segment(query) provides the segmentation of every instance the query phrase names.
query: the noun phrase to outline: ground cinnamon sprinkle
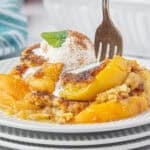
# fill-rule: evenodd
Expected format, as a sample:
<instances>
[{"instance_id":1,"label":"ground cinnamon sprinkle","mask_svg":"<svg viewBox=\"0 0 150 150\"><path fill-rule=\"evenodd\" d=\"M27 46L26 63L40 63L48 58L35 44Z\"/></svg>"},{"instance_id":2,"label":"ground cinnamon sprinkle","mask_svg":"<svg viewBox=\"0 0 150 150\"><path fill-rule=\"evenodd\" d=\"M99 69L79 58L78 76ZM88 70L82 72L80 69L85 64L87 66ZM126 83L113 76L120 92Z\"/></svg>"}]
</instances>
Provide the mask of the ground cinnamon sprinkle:
<instances>
[{"instance_id":1,"label":"ground cinnamon sprinkle","mask_svg":"<svg viewBox=\"0 0 150 150\"><path fill-rule=\"evenodd\" d=\"M33 52L32 51L32 50L38 48L40 48L40 43L37 43L29 47L24 50L23 49L22 55L27 55Z\"/></svg>"},{"instance_id":2,"label":"ground cinnamon sprinkle","mask_svg":"<svg viewBox=\"0 0 150 150\"><path fill-rule=\"evenodd\" d=\"M28 68L29 67L25 64L21 64L21 65L16 66L16 70L20 75L24 73Z\"/></svg>"},{"instance_id":3,"label":"ground cinnamon sprinkle","mask_svg":"<svg viewBox=\"0 0 150 150\"><path fill-rule=\"evenodd\" d=\"M28 69L28 66L25 64L21 64L16 66L10 71L10 74L17 75L19 75L21 77L24 72Z\"/></svg>"},{"instance_id":4,"label":"ground cinnamon sprinkle","mask_svg":"<svg viewBox=\"0 0 150 150\"><path fill-rule=\"evenodd\" d=\"M65 84L69 82L73 83L82 82L88 83L92 82L95 77L100 71L104 69L104 67L108 64L109 60L107 61L106 61L99 66L83 72L77 74L69 73L63 73L61 77L61 80L63 84Z\"/></svg>"},{"instance_id":5,"label":"ground cinnamon sprinkle","mask_svg":"<svg viewBox=\"0 0 150 150\"><path fill-rule=\"evenodd\" d=\"M87 48L87 46L85 42L86 39L89 43L90 41L87 36L86 36L75 31L73 31L69 30L69 32L70 36L74 37L74 42L78 45L79 45L84 49L86 50Z\"/></svg>"},{"instance_id":6,"label":"ground cinnamon sprinkle","mask_svg":"<svg viewBox=\"0 0 150 150\"><path fill-rule=\"evenodd\" d=\"M26 49L22 52L21 58L21 62L25 63L26 64L35 66L42 65L45 61L46 63L46 58L45 60L42 56L38 56L33 53L33 50L37 48L40 48L40 44L38 43L39 44L35 44Z\"/></svg>"},{"instance_id":7,"label":"ground cinnamon sprinkle","mask_svg":"<svg viewBox=\"0 0 150 150\"><path fill-rule=\"evenodd\" d=\"M34 77L36 78L40 78L44 76L44 72L40 69L39 70L35 72Z\"/></svg>"}]
</instances>

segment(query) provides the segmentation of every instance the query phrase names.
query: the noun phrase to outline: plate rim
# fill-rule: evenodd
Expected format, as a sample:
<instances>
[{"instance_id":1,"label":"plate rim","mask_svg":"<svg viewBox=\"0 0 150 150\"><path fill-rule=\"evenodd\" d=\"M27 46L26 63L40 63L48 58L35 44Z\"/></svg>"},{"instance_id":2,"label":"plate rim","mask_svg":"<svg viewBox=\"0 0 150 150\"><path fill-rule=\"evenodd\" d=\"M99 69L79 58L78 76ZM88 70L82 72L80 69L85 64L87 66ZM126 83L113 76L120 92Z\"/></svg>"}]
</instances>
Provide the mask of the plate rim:
<instances>
[{"instance_id":1,"label":"plate rim","mask_svg":"<svg viewBox=\"0 0 150 150\"><path fill-rule=\"evenodd\" d=\"M35 144L40 142L40 144L45 145L70 145L71 147L72 143L73 142L74 142L73 145L84 145L88 144L85 142L89 141L93 143L89 143L89 145L93 145L97 144L101 145L102 144L109 144L113 143L122 142L133 140L146 137L150 135L150 130L145 130L143 126L142 132L136 132L138 131L137 127L136 129L132 130L135 132L133 134L133 132L129 134L124 134L124 132L129 132L127 131L120 131L122 132L121 134L119 130L118 132L123 136L117 136L113 137L111 136L105 139L106 138L99 139L95 138L91 140L91 138L86 140L68 140L61 140L61 144L59 138L56 140L50 139L34 138L27 136L21 136L19 133L19 137L17 134L11 132L11 134L3 132L1 133L0 131L0 137L5 138L12 140L24 142L31 143L35 143ZM124 130L128 130L130 129L126 129ZM74 134L71 135L72 136L74 136ZM84 134L81 136L85 135L87 134ZM38 133L39 132L35 133L38 134ZM117 135L119 134L117 133L116 133ZM59 133L58 136L60 135ZM65 136L67 135L62 135ZM20 128L19 130L21 130ZM135 130L137 129L137 131ZM115 130L114 132L116 132ZM100 134L99 132L98 134ZM105 134L107 134L106 132ZM70 137L70 133L69 135ZM149 125L150 127L150 124ZM44 135L44 132L43 133Z\"/></svg>"}]
</instances>

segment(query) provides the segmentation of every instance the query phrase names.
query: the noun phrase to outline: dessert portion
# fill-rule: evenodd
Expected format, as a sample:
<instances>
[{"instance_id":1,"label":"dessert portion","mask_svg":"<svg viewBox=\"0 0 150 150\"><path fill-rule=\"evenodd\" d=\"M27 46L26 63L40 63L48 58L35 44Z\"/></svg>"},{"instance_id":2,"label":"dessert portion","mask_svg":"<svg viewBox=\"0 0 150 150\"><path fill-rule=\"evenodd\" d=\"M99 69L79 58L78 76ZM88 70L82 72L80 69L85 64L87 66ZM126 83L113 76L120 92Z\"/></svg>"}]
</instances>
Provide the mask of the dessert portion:
<instances>
[{"instance_id":1,"label":"dessert portion","mask_svg":"<svg viewBox=\"0 0 150 150\"><path fill-rule=\"evenodd\" d=\"M141 66L134 60L129 60L119 56L116 56L112 59L107 59L100 63L97 62L94 54L94 47L91 41L84 35L75 31L65 30L67 31L41 33L43 40L40 44L36 44L24 50L21 55L20 64L12 69L9 74L0 74L0 108L4 111L19 118L32 120L45 121L53 123L63 123L61 124L69 123L73 124L84 123L97 123L118 120L130 117L135 116L145 111L147 111L150 105L150 71L147 69Z\"/></svg>"},{"instance_id":2,"label":"dessert portion","mask_svg":"<svg viewBox=\"0 0 150 150\"><path fill-rule=\"evenodd\" d=\"M28 48L22 52L21 61L24 65L25 64L30 67L30 69L24 76L25 78L28 73L33 72L33 70L37 70L39 66L40 66L46 62L49 63L63 63L64 65L64 70L67 71L76 69L92 63L96 62L96 60L94 52L94 46L93 44L87 36L81 33L75 31L67 30L66 31L52 32L46 32L41 34L42 40L41 44L36 44Z\"/></svg>"},{"instance_id":3,"label":"dessert portion","mask_svg":"<svg viewBox=\"0 0 150 150\"><path fill-rule=\"evenodd\" d=\"M85 71L81 73L73 74L66 74L64 75L63 84L63 89L60 94L61 94L61 96L68 99L77 100L85 100L85 101L89 100L93 101L93 100L99 92L102 92L120 84L124 81L130 71L131 71L132 67L132 62L129 61L117 56L112 60L106 60L100 65L98 67L92 68L92 70ZM67 82L65 81L66 79L67 81Z\"/></svg>"}]
</instances>

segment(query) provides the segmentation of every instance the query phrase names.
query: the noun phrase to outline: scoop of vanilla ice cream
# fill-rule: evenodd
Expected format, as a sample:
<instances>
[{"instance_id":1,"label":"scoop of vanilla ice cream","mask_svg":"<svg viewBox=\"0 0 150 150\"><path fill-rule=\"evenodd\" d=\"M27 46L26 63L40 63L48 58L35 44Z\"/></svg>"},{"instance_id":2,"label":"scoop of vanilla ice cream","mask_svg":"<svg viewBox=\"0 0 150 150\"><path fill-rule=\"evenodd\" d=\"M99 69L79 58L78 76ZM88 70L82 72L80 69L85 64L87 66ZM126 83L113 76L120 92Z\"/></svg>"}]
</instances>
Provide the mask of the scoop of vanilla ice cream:
<instances>
[{"instance_id":1,"label":"scoop of vanilla ice cream","mask_svg":"<svg viewBox=\"0 0 150 150\"><path fill-rule=\"evenodd\" d=\"M58 63L56 62L64 63L65 67L64 68L65 71L73 70L84 66L92 63L96 62L96 60L94 52L94 47L92 43L89 38L85 35L81 33L74 31L67 30L66 32L68 32L67 36L65 40L60 47L54 47L51 45L45 40L42 41L41 44L40 48L38 49L33 50L34 54L40 56L41 56L48 60L49 63Z\"/></svg>"}]
</instances>

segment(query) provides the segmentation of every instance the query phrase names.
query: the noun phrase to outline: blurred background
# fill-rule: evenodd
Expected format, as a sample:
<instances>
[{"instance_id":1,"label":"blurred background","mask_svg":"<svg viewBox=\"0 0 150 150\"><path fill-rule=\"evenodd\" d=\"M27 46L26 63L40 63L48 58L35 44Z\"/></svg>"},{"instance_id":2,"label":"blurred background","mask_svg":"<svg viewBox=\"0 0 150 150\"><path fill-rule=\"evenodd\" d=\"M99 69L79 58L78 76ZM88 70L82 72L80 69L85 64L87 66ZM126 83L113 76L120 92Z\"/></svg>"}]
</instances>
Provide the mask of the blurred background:
<instances>
[{"instance_id":1,"label":"blurred background","mask_svg":"<svg viewBox=\"0 0 150 150\"><path fill-rule=\"evenodd\" d=\"M42 0L27 0L25 5L24 10L28 17L29 29L29 44L34 42L39 41L39 36L41 32L45 31L66 29L71 29L80 31L88 35L93 41L96 27L100 24L102 19L101 14L102 16L101 4L101 0ZM123 36L124 40L124 53L130 55L134 55L150 57L150 4L149 0L110 0L110 13L113 20L116 25L120 30Z\"/></svg>"},{"instance_id":2,"label":"blurred background","mask_svg":"<svg viewBox=\"0 0 150 150\"><path fill-rule=\"evenodd\" d=\"M76 30L82 32L86 34L90 37L93 42L94 40L94 36L96 28L100 24L102 19L101 0L24 0L23 5L21 12L27 17L27 28L28 38L26 46L32 43L39 42L40 40L40 33L45 31L49 31L67 29L71 29ZM133 56L135 55L137 56L150 58L150 48L149 50L150 44L150 0L110 0L110 13L113 21L122 34L124 39L124 54ZM9 1L7 0L1 0L4 1ZM14 1L16 0L9 0Z\"/></svg>"}]
</instances>

